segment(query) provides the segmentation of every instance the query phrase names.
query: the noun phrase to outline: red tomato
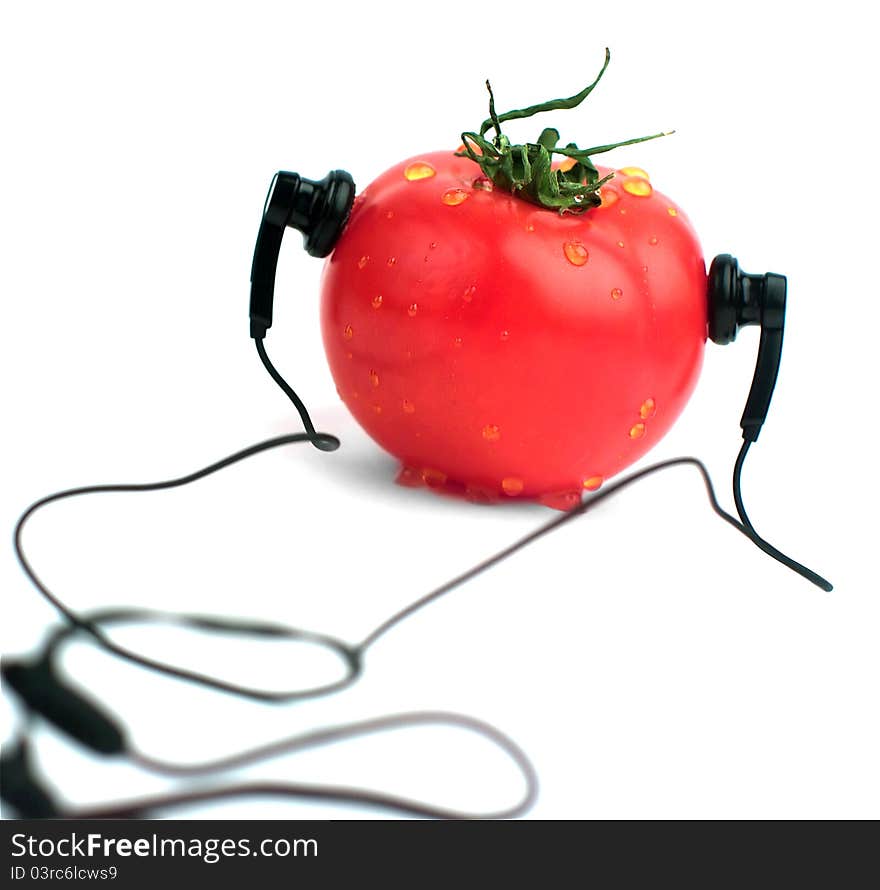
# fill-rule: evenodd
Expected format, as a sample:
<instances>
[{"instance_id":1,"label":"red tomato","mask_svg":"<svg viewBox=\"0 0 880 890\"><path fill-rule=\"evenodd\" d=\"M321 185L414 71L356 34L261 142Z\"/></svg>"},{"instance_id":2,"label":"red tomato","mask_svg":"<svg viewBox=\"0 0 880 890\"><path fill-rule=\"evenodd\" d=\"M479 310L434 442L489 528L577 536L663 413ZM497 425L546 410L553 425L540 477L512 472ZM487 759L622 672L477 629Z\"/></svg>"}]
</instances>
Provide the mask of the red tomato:
<instances>
[{"instance_id":1,"label":"red tomato","mask_svg":"<svg viewBox=\"0 0 880 890\"><path fill-rule=\"evenodd\" d=\"M528 203L491 185L474 161L444 150L403 161L380 176L357 197L349 223L324 269L321 326L330 367L342 400L374 441L401 460L410 476L436 486L464 488L472 498L537 497L556 506L568 506L637 459L661 439L681 411L698 378L707 328L706 271L698 239L682 210L652 187L644 171L624 167L602 190L602 206L566 215Z\"/></svg>"}]
</instances>

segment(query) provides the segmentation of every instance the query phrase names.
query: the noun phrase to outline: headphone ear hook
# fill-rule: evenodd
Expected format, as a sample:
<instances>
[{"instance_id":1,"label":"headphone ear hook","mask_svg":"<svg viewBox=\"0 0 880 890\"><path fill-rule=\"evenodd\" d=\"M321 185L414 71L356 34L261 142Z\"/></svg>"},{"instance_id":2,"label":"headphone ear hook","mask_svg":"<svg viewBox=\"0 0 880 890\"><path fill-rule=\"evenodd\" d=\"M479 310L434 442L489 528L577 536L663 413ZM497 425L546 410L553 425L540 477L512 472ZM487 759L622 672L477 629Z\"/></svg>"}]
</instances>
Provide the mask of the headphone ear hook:
<instances>
[{"instance_id":1,"label":"headphone ear hook","mask_svg":"<svg viewBox=\"0 0 880 890\"><path fill-rule=\"evenodd\" d=\"M250 336L255 339L264 339L272 321L276 271L284 232L287 227L295 228L303 234L305 250L312 256L320 258L327 256L334 248L348 220L355 197L355 184L350 174L342 170L335 170L319 181L312 181L292 172L278 171L273 178L264 205L262 219L252 260L250 306Z\"/></svg>"},{"instance_id":2,"label":"headphone ear hook","mask_svg":"<svg viewBox=\"0 0 880 890\"><path fill-rule=\"evenodd\" d=\"M723 345L734 341L739 328L757 323L762 328L754 376L740 424L743 431L743 438L751 442L757 441L762 425L766 419L778 375L782 351L787 289L787 281L784 276L773 273L751 274L741 271L737 260L726 253L715 257L710 267L708 279L708 335L713 342Z\"/></svg>"}]
</instances>

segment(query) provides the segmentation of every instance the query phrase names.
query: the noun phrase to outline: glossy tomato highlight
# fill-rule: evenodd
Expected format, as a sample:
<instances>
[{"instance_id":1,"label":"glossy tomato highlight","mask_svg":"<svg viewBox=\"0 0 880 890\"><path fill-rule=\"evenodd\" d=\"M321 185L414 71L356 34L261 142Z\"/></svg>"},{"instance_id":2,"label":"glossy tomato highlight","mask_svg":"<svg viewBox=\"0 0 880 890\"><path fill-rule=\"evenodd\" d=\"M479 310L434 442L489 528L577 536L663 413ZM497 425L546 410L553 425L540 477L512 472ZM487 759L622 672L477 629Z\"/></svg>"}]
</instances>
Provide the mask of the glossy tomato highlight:
<instances>
[{"instance_id":1,"label":"glossy tomato highlight","mask_svg":"<svg viewBox=\"0 0 880 890\"><path fill-rule=\"evenodd\" d=\"M681 209L652 186L644 170L623 167L600 191L602 204L580 213L561 213L526 202L492 185L472 159L443 151L413 157L390 168L359 195L344 233L325 267L322 291L322 333L330 366L341 399L377 444L401 460L411 476L435 486L463 487L473 498L539 497L555 506L570 506L655 446L681 412L698 378L706 335L706 270L697 236Z\"/></svg>"}]
</instances>

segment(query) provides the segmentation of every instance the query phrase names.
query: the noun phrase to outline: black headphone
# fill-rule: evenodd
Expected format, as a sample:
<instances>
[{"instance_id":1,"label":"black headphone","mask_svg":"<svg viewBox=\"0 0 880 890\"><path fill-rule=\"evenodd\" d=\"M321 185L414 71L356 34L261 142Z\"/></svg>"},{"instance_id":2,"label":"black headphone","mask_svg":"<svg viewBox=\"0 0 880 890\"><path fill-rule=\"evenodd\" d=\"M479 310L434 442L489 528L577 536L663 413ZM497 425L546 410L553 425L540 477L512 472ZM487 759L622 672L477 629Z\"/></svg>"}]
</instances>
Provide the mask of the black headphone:
<instances>
[{"instance_id":1,"label":"black headphone","mask_svg":"<svg viewBox=\"0 0 880 890\"><path fill-rule=\"evenodd\" d=\"M322 695L350 686L362 673L364 653L375 641L417 611L642 478L672 466L691 465L700 471L713 511L767 553L824 590L833 589L829 581L777 550L757 534L742 505L741 470L751 443L756 442L767 415L780 366L786 305L786 278L775 273L751 274L741 272L737 260L725 253L714 258L708 274L708 337L717 344L731 343L744 325L760 325L761 333L755 372L741 422L743 443L733 470L733 489L738 519L721 508L705 465L693 457L680 457L651 465L587 495L576 509L556 517L492 556L392 614L356 645L331 636L272 623L126 609L104 609L85 614L72 611L42 583L25 556L21 536L26 521L40 508L63 498L103 492L160 490L185 485L274 447L307 441L320 450L333 451L341 444L335 436L316 431L303 402L270 362L263 343L272 321L276 269L285 228L301 231L306 252L323 258L333 250L349 219L356 188L349 173L336 169L317 182L283 170L274 176L264 206L251 269L250 332L263 365L298 410L306 432L268 439L178 479L138 485L99 485L65 490L38 500L19 517L13 543L26 577L65 620L32 659L3 659L1 675L25 708L26 728L2 754L2 798L23 817L136 818L181 805L219 798L257 794L354 802L422 816L445 818L508 818L527 812L537 793L537 776L525 753L499 730L474 718L449 712L409 712L325 728L241 753L217 762L188 767L158 761L139 753L115 718L60 677L54 663L60 648L73 634L84 633L109 653L146 668L216 690L264 702L284 703ZM369 733L424 724L451 725L484 735L515 762L525 779L526 792L516 804L493 813L464 813L371 790L301 784L255 783L186 790L180 793L89 808L68 809L57 801L31 763L26 726L39 716L99 755L124 756L142 768L165 776L192 777L223 772L270 756ZM101 629L106 625L132 622L174 623L219 634L294 639L325 647L339 658L343 672L338 680L316 687L279 692L244 687L204 674L149 659L113 642Z\"/></svg>"}]
</instances>

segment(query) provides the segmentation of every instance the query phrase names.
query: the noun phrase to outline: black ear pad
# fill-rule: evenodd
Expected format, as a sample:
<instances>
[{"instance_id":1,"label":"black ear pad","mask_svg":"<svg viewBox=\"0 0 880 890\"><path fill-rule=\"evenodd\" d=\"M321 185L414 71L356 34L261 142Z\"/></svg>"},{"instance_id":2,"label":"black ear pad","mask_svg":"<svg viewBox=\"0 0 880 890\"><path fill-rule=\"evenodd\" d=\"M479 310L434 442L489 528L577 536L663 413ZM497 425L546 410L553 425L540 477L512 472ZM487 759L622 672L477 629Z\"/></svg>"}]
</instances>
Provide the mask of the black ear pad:
<instances>
[{"instance_id":1,"label":"black ear pad","mask_svg":"<svg viewBox=\"0 0 880 890\"><path fill-rule=\"evenodd\" d=\"M292 222L288 223L304 233L304 247L309 255L319 258L326 257L334 248L348 220L355 196L355 185L351 175L341 169L330 172L322 181L313 184L312 206L307 227L301 228Z\"/></svg>"}]
</instances>

